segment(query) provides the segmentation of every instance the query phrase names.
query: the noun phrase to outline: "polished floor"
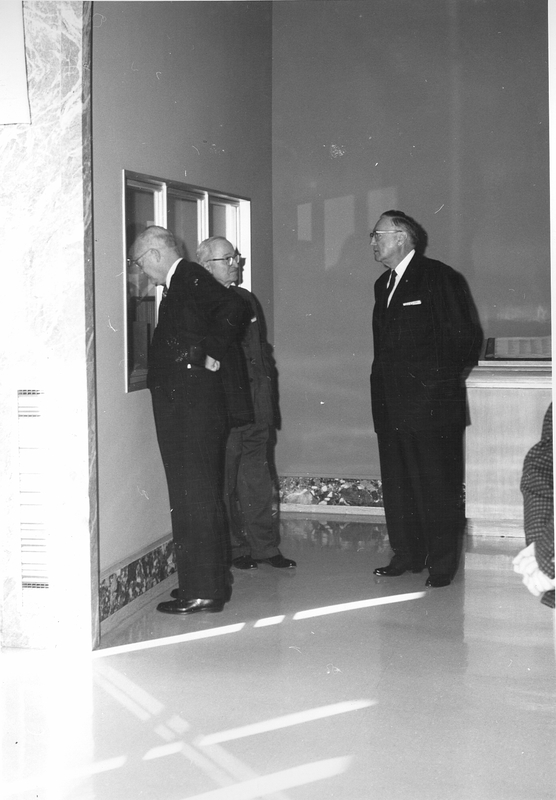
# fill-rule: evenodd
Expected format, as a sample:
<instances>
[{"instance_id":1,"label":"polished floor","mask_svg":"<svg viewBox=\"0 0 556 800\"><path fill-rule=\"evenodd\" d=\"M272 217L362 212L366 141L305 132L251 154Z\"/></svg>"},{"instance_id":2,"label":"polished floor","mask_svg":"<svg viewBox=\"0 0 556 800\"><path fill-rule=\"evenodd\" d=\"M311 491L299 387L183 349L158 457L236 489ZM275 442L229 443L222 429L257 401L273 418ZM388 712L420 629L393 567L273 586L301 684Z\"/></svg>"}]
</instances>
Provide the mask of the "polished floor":
<instances>
[{"instance_id":1,"label":"polished floor","mask_svg":"<svg viewBox=\"0 0 556 800\"><path fill-rule=\"evenodd\" d=\"M385 528L368 521L287 518L282 521L282 551L299 562L296 571L281 571L265 565L250 573L234 571L233 598L221 614L177 618L157 613L155 600L140 615L104 636L100 651L72 659L41 652L3 651L4 797L32 800L233 800L262 797L274 800L546 800L556 798L556 694L553 613L527 592L511 569L511 558L522 545L518 540L491 539L469 543L455 582L443 589L424 589L425 574L377 580L371 571L390 560Z\"/></svg>"}]
</instances>

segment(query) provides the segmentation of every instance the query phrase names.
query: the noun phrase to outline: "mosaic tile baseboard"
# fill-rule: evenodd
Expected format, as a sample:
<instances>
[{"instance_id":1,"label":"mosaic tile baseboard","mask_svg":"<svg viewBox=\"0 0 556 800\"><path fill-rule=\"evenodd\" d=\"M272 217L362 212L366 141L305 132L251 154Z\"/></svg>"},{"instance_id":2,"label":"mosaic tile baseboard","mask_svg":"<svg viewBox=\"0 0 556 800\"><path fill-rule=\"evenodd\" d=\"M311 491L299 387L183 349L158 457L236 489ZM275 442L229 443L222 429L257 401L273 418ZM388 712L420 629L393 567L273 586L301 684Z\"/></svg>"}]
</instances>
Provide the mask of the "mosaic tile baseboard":
<instances>
[{"instance_id":1,"label":"mosaic tile baseboard","mask_svg":"<svg viewBox=\"0 0 556 800\"><path fill-rule=\"evenodd\" d=\"M382 507L382 488L380 479L354 479L303 477L282 477L279 479L280 485L280 502L286 504L370 507Z\"/></svg>"},{"instance_id":2,"label":"mosaic tile baseboard","mask_svg":"<svg viewBox=\"0 0 556 800\"><path fill-rule=\"evenodd\" d=\"M135 559L128 564L101 578L100 587L100 620L103 621L176 572L172 542L170 538L145 554ZM382 507L381 481L376 479L350 479L295 477L280 477L279 482L279 493L280 503L289 505L310 506L320 505L354 507Z\"/></svg>"},{"instance_id":3,"label":"mosaic tile baseboard","mask_svg":"<svg viewBox=\"0 0 556 800\"><path fill-rule=\"evenodd\" d=\"M176 569L172 542L170 538L142 556L101 579L100 586L100 616L101 622L133 601L174 573Z\"/></svg>"}]
</instances>

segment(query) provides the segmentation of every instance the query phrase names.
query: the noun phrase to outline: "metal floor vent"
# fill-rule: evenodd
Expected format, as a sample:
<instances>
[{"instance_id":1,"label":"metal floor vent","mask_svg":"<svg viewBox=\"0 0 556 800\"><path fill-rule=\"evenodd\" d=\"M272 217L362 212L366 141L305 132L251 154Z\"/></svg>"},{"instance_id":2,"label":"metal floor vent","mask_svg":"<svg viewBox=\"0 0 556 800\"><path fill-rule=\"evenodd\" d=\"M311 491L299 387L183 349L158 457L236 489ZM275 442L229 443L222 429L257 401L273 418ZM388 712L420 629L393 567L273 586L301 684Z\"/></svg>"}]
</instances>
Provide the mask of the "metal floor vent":
<instances>
[{"instance_id":1,"label":"metal floor vent","mask_svg":"<svg viewBox=\"0 0 556 800\"><path fill-rule=\"evenodd\" d=\"M45 450L44 442L43 391L34 389L18 389L19 485L21 564L22 588L27 589L48 589L47 549L44 502Z\"/></svg>"}]
</instances>

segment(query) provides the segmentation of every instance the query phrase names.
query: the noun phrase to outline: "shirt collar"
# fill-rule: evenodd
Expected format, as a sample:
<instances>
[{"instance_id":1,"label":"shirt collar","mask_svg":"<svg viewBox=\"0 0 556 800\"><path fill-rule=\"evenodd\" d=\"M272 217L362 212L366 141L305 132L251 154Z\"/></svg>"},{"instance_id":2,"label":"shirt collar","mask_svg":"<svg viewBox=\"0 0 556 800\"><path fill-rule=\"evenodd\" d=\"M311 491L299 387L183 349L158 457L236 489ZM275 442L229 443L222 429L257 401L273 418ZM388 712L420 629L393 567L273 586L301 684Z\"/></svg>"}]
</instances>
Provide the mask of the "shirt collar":
<instances>
[{"instance_id":1,"label":"shirt collar","mask_svg":"<svg viewBox=\"0 0 556 800\"><path fill-rule=\"evenodd\" d=\"M399 278L402 276L410 262L415 253L415 249L411 250L393 270L396 274L396 277Z\"/></svg>"},{"instance_id":2,"label":"shirt collar","mask_svg":"<svg viewBox=\"0 0 556 800\"><path fill-rule=\"evenodd\" d=\"M173 263L168 272L166 277L165 284L168 290L170 287L170 283L173 276L179 263L182 260L180 256L174 263Z\"/></svg>"}]
</instances>

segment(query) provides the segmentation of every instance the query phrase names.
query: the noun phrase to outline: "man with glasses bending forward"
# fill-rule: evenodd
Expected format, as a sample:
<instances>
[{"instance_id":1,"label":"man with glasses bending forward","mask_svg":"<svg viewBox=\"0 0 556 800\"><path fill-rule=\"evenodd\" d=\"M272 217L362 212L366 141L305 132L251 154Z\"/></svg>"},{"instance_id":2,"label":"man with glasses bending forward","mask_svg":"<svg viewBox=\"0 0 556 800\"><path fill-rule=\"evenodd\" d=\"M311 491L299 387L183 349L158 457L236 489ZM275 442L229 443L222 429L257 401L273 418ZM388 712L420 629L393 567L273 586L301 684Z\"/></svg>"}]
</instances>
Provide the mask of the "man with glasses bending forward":
<instances>
[{"instance_id":1,"label":"man with glasses bending forward","mask_svg":"<svg viewBox=\"0 0 556 800\"><path fill-rule=\"evenodd\" d=\"M381 216L370 236L375 259L387 268L375 283L375 305L373 315L374 356L371 377L371 393L373 420L378 439L384 506L390 545L394 554L389 564L374 570L375 575L397 577L408 571L416 573L428 568L427 587L448 586L456 573L464 524L463 497L463 437L466 421L465 373L477 362L482 337L468 288L462 276L446 264L425 257L426 233L416 221L402 212L391 209Z\"/></svg>"},{"instance_id":2,"label":"man with glasses bending forward","mask_svg":"<svg viewBox=\"0 0 556 800\"><path fill-rule=\"evenodd\" d=\"M184 615L199 612L220 612L230 595L227 528L223 499L224 449L229 426L251 423L253 415L247 374L240 341L250 318L250 308L237 294L226 291L202 266L182 259L173 235L162 227L150 226L136 240L130 250L130 257L154 283L164 287L158 322L149 352L148 386L151 391L157 436L168 485L174 546L179 586L172 594L176 599L160 603L157 608L164 613Z\"/></svg>"},{"instance_id":3,"label":"man with glasses bending forward","mask_svg":"<svg viewBox=\"0 0 556 800\"><path fill-rule=\"evenodd\" d=\"M245 570L257 569L260 562L281 569L293 569L297 563L283 556L278 548L279 538L272 516L273 484L269 466L269 439L278 419L273 399L273 382L275 368L270 346L267 341L263 314L259 302L252 293L243 288L231 285L239 281L241 256L231 243L223 237L214 236L201 242L197 250L197 259L223 286L240 295L250 305L251 319L242 341L249 378L255 418L254 423L231 429L227 439L225 474L225 502L229 517L233 567Z\"/></svg>"}]
</instances>

